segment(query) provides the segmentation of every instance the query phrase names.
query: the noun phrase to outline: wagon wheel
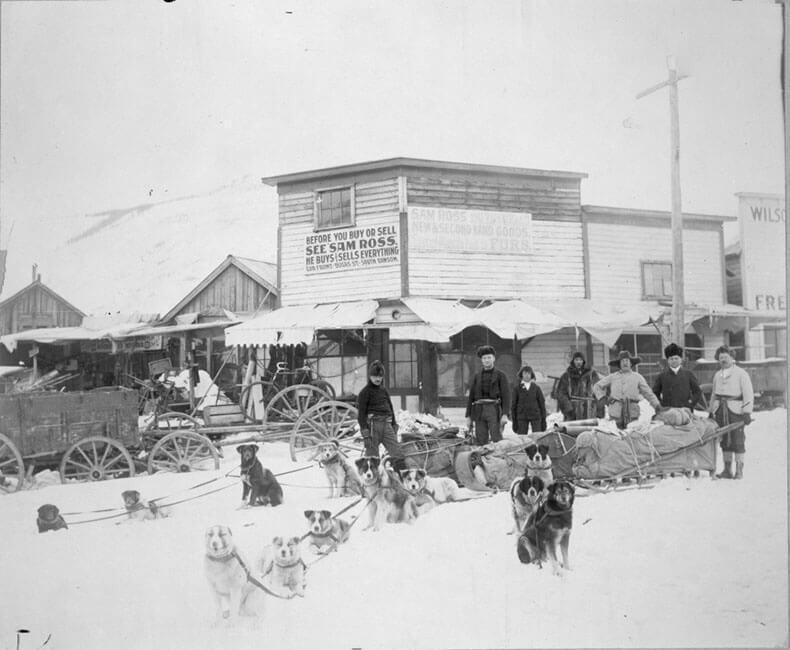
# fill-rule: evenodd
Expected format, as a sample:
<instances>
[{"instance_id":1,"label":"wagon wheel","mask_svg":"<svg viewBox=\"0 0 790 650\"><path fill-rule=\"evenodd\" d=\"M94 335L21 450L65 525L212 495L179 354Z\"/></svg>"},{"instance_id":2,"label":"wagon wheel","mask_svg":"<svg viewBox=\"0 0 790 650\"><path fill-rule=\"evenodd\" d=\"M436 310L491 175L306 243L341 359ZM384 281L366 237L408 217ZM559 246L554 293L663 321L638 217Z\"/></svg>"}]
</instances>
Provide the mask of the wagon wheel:
<instances>
[{"instance_id":1,"label":"wagon wheel","mask_svg":"<svg viewBox=\"0 0 790 650\"><path fill-rule=\"evenodd\" d=\"M7 436L0 434L0 494L14 492L22 488L24 476L24 469L23 460L20 453L14 444Z\"/></svg>"},{"instance_id":2,"label":"wagon wheel","mask_svg":"<svg viewBox=\"0 0 790 650\"><path fill-rule=\"evenodd\" d=\"M250 422L260 422L264 417L264 411L257 403L257 395L259 390L262 397L262 404L264 408L274 395L278 392L278 388L270 381L262 381L258 382L254 382L244 387L240 396L239 404L246 420ZM257 413L258 409L262 412Z\"/></svg>"},{"instance_id":3,"label":"wagon wheel","mask_svg":"<svg viewBox=\"0 0 790 650\"><path fill-rule=\"evenodd\" d=\"M130 477L135 475L135 465L129 453L121 443L113 439L101 436L94 436L85 438L72 445L64 455L60 465L61 482L65 483L69 480L80 480L97 481L112 478Z\"/></svg>"},{"instance_id":4,"label":"wagon wheel","mask_svg":"<svg viewBox=\"0 0 790 650\"><path fill-rule=\"evenodd\" d=\"M271 422L296 422L303 413L320 402L331 401L332 397L319 387L309 384L296 384L285 388L274 395L266 404L262 423Z\"/></svg>"},{"instance_id":5,"label":"wagon wheel","mask_svg":"<svg viewBox=\"0 0 790 650\"><path fill-rule=\"evenodd\" d=\"M219 469L220 463L219 455L215 446L208 438L195 432L185 431L175 431L166 435L155 444L148 455L148 470L149 474L159 471L182 472L211 469L209 465L213 463L213 469Z\"/></svg>"},{"instance_id":6,"label":"wagon wheel","mask_svg":"<svg viewBox=\"0 0 790 650\"><path fill-rule=\"evenodd\" d=\"M315 379L310 382L311 385L321 389L328 394L333 401L336 397L336 392L332 384L327 381L320 379Z\"/></svg>"},{"instance_id":7,"label":"wagon wheel","mask_svg":"<svg viewBox=\"0 0 790 650\"><path fill-rule=\"evenodd\" d=\"M331 400L320 402L307 410L297 419L292 430L290 440L290 452L292 460L305 460L313 456L318 446L325 442L337 440L343 450L359 450L360 446L352 442L359 429L357 421L358 412L356 408L344 402Z\"/></svg>"},{"instance_id":8,"label":"wagon wheel","mask_svg":"<svg viewBox=\"0 0 790 650\"><path fill-rule=\"evenodd\" d=\"M150 429L149 430L156 432L164 432L186 430L194 430L202 425L197 419L190 415L185 413L173 411L169 411L157 415Z\"/></svg>"}]
</instances>

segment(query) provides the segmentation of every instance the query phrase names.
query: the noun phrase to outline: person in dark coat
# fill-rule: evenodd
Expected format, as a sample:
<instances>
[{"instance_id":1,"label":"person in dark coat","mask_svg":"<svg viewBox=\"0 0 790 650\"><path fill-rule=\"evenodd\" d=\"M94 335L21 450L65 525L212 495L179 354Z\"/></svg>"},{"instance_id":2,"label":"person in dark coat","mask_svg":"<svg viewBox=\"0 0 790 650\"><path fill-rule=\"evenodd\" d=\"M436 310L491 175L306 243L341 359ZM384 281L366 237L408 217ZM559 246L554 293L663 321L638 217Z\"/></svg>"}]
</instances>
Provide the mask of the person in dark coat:
<instances>
[{"instance_id":1,"label":"person in dark coat","mask_svg":"<svg viewBox=\"0 0 790 650\"><path fill-rule=\"evenodd\" d=\"M514 432L520 435L526 435L530 433L530 426L533 433L541 432L546 430L546 412L545 399L541 389L535 381L534 372L530 366L524 365L518 373L518 382L513 390L511 419Z\"/></svg>"},{"instance_id":2,"label":"person in dark coat","mask_svg":"<svg viewBox=\"0 0 790 650\"><path fill-rule=\"evenodd\" d=\"M653 391L663 407L683 407L693 409L698 403L703 408L703 398L701 389L695 375L682 367L683 349L675 343L671 343L664 349L664 353L668 367L658 375L654 382Z\"/></svg>"},{"instance_id":3,"label":"person in dark coat","mask_svg":"<svg viewBox=\"0 0 790 650\"><path fill-rule=\"evenodd\" d=\"M473 422L475 429L475 436L477 444L484 445L490 441L495 442L502 440L501 430L507 422L510 411L510 400L511 396L507 378L504 373L494 367L496 354L494 347L486 345L477 348L477 356L481 359L482 369L474 375L469 391L468 402L466 410L466 418L467 426L470 430Z\"/></svg>"},{"instance_id":4,"label":"person in dark coat","mask_svg":"<svg viewBox=\"0 0 790 650\"><path fill-rule=\"evenodd\" d=\"M357 399L358 419L363 439L365 455L379 457L380 444L384 446L391 458L393 468L398 471L406 468L404 456L397 438L397 425L391 398L383 383L385 372L384 364L377 360L370 365L368 383L360 392Z\"/></svg>"},{"instance_id":5,"label":"person in dark coat","mask_svg":"<svg viewBox=\"0 0 790 650\"><path fill-rule=\"evenodd\" d=\"M592 387L600 378L595 369L586 367L586 360L583 354L578 351L573 354L570 365L560 378L556 391L556 396L558 409L563 415L565 421L580 420L596 416L597 407L593 395ZM602 417L603 413L598 416Z\"/></svg>"}]
</instances>

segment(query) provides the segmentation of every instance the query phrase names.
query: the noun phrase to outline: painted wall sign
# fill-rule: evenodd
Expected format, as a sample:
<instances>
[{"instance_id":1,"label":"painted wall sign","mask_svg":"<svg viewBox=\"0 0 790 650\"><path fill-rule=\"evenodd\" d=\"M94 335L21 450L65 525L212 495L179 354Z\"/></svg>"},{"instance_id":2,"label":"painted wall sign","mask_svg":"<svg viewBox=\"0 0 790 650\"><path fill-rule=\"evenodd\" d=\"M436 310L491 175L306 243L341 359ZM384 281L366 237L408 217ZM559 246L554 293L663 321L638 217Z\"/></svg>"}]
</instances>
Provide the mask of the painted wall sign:
<instances>
[{"instance_id":1,"label":"painted wall sign","mask_svg":"<svg viewBox=\"0 0 790 650\"><path fill-rule=\"evenodd\" d=\"M741 258L741 271L744 307L754 310L779 315L786 311L785 297L786 285L785 238L786 210L784 197L773 195L739 194L739 214L740 236L742 253Z\"/></svg>"},{"instance_id":2,"label":"painted wall sign","mask_svg":"<svg viewBox=\"0 0 790 650\"><path fill-rule=\"evenodd\" d=\"M159 350L164 349L163 336L159 335L151 335L153 336L136 337L117 340L103 339L89 340L80 342L80 350L84 353L114 353L123 352L128 353L152 350Z\"/></svg>"},{"instance_id":3,"label":"painted wall sign","mask_svg":"<svg viewBox=\"0 0 790 650\"><path fill-rule=\"evenodd\" d=\"M503 254L524 254L531 253L533 232L531 214L518 212L506 212L429 207L408 207L409 247L414 250L456 251L470 253Z\"/></svg>"},{"instance_id":4,"label":"painted wall sign","mask_svg":"<svg viewBox=\"0 0 790 650\"><path fill-rule=\"evenodd\" d=\"M400 237L398 224L347 228L314 233L304 236L304 257L305 273L310 274L343 271L400 264Z\"/></svg>"}]
</instances>

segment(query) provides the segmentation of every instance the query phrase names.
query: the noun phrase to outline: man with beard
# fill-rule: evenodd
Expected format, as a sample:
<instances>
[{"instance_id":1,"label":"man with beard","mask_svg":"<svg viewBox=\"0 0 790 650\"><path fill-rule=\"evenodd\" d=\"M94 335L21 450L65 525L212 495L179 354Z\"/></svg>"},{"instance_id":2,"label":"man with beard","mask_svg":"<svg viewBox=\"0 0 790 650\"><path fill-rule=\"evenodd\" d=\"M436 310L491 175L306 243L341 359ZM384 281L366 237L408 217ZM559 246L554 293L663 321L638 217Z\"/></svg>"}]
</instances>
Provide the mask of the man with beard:
<instances>
[{"instance_id":1,"label":"man with beard","mask_svg":"<svg viewBox=\"0 0 790 650\"><path fill-rule=\"evenodd\" d=\"M580 420L596 416L592 387L599 379L598 373L592 368L586 367L586 360L583 354L578 351L573 354L569 367L560 378L556 391L558 410L562 412L565 421Z\"/></svg>"}]
</instances>

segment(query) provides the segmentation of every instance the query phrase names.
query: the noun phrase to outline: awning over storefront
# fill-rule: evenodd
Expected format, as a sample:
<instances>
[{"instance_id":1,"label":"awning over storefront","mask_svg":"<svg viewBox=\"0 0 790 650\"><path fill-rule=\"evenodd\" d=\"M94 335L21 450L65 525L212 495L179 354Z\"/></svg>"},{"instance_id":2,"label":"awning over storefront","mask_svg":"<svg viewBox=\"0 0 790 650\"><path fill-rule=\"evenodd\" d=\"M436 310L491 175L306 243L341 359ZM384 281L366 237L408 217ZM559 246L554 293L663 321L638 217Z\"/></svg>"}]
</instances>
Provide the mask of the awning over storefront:
<instances>
[{"instance_id":1,"label":"awning over storefront","mask_svg":"<svg viewBox=\"0 0 790 650\"><path fill-rule=\"evenodd\" d=\"M579 298L577 299L565 299L540 303L540 307L556 315L570 327L583 329L596 339L609 347L613 347L623 331L633 329L651 321L656 321L663 315L663 309L657 302L641 301L634 303L623 303Z\"/></svg>"},{"instance_id":2,"label":"awning over storefront","mask_svg":"<svg viewBox=\"0 0 790 650\"><path fill-rule=\"evenodd\" d=\"M508 339L516 338L523 339L558 330L567 326L566 321L561 317L547 310L538 308L521 300L496 301L488 306L471 311L472 324L484 326L495 333L501 338Z\"/></svg>"},{"instance_id":3,"label":"awning over storefront","mask_svg":"<svg viewBox=\"0 0 790 650\"><path fill-rule=\"evenodd\" d=\"M726 331L739 331L747 328L752 329L759 325L785 321L787 312L778 312L774 314L747 309L739 305L729 304L709 305L687 304L684 309L684 320L687 326L693 324L696 329L701 329L707 332L720 333Z\"/></svg>"},{"instance_id":4,"label":"awning over storefront","mask_svg":"<svg viewBox=\"0 0 790 650\"><path fill-rule=\"evenodd\" d=\"M446 342L452 336L460 332L464 329L474 324L472 310L457 300L446 300L426 298L403 298L402 302L423 322L423 328L415 331L424 334L428 338L420 339L436 342ZM396 338L405 339L405 337L398 334ZM389 336L392 338L392 331L397 328L393 327Z\"/></svg>"},{"instance_id":5,"label":"awning over storefront","mask_svg":"<svg viewBox=\"0 0 790 650\"><path fill-rule=\"evenodd\" d=\"M227 345L257 346L277 344L285 345L311 342L317 329L349 329L360 328L375 317L378 302L374 300L346 302L311 305L287 306L262 315L241 324L229 327L225 331Z\"/></svg>"},{"instance_id":6,"label":"awning over storefront","mask_svg":"<svg viewBox=\"0 0 790 650\"><path fill-rule=\"evenodd\" d=\"M0 337L0 341L10 352L14 352L19 342L35 342L49 344L67 343L72 341L106 339L117 339L137 335L138 330L149 329L149 324L137 322L118 324L102 329L91 329L83 326L75 327L63 327L31 329Z\"/></svg>"}]
</instances>

